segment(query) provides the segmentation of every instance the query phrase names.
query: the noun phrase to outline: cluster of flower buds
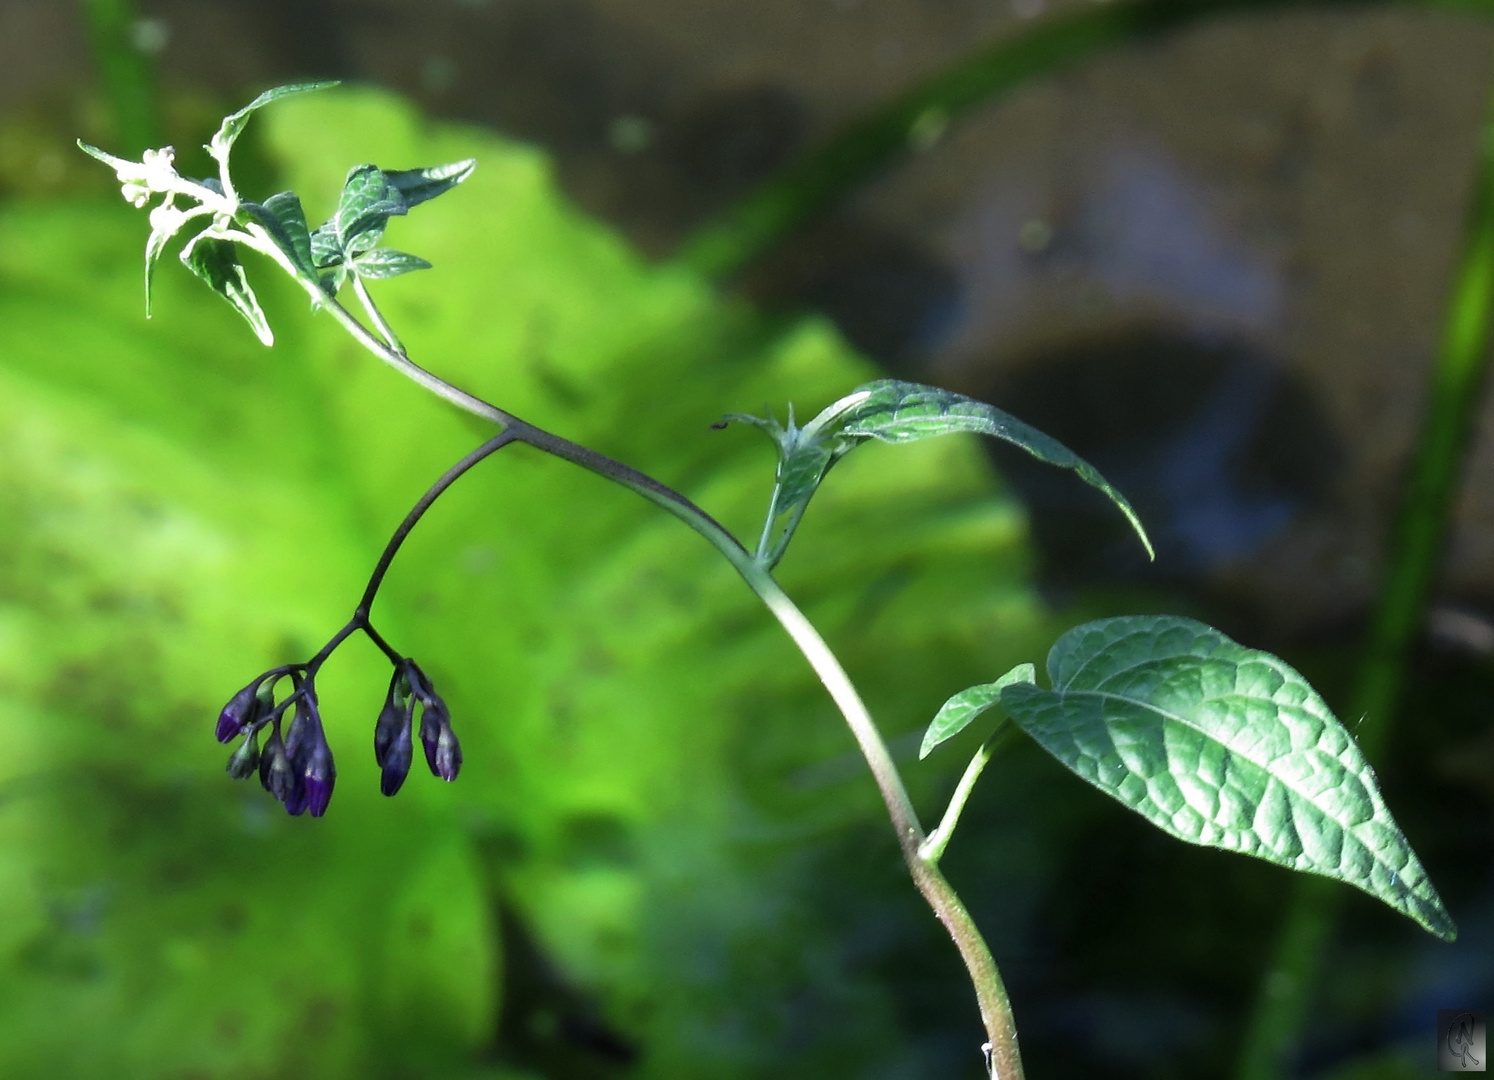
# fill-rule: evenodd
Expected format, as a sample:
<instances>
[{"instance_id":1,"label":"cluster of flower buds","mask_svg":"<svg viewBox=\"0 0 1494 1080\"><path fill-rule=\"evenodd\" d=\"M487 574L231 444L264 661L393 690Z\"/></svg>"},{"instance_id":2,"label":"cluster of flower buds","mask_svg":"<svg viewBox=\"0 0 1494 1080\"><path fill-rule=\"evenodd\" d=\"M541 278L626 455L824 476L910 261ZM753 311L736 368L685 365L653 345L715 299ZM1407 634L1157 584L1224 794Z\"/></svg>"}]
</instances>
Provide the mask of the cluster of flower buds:
<instances>
[{"instance_id":1,"label":"cluster of flower buds","mask_svg":"<svg viewBox=\"0 0 1494 1080\"><path fill-rule=\"evenodd\" d=\"M263 786L294 816L309 811L314 818L325 814L335 784L336 768L322 725L312 669L300 664L273 668L237 692L220 713L215 733L221 744L243 739L228 761L227 770L234 779L245 779L257 772ZM375 728L375 758L382 771L381 791L392 797L405 782L413 757L413 731L416 708L420 707L420 737L431 773L449 782L455 779L462 763L462 751L450 723L448 707L415 661L403 657L396 664L389 692ZM284 679L290 679L292 692L277 704L274 688ZM271 733L261 749L259 736L267 727ZM287 714L293 715L282 737L282 723Z\"/></svg>"},{"instance_id":2,"label":"cluster of flower buds","mask_svg":"<svg viewBox=\"0 0 1494 1080\"><path fill-rule=\"evenodd\" d=\"M235 694L219 715L216 732L218 740L224 744L242 736L243 742L230 758L226 769L234 779L245 779L257 771L263 786L294 816L308 811L316 818L326 813L336 779L335 763L322 726L314 680L297 668L276 668L259 677ZM284 677L291 678L293 692L278 705L274 699L274 686ZM262 750L259 745L260 732L268 726L271 733ZM282 718L293 709L293 717L282 737Z\"/></svg>"},{"instance_id":3,"label":"cluster of flower buds","mask_svg":"<svg viewBox=\"0 0 1494 1080\"><path fill-rule=\"evenodd\" d=\"M374 742L375 758L381 769L381 789L384 795L391 796L398 792L407 777L413 757L413 722L417 704L421 710L420 735L428 765L433 774L449 782L456 778L463 760L459 741L452 730L447 706L423 671L412 660L404 659L395 668L386 699L375 728Z\"/></svg>"}]
</instances>

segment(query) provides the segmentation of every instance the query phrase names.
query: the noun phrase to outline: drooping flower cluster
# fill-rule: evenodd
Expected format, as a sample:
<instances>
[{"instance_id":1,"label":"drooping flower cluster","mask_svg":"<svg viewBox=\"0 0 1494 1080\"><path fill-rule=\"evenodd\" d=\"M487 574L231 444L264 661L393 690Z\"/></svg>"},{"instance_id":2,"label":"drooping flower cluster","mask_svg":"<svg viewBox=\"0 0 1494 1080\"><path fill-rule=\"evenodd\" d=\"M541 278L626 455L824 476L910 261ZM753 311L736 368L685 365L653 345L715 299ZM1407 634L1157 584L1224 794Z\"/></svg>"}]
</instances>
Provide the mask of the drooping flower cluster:
<instances>
[{"instance_id":1,"label":"drooping flower cluster","mask_svg":"<svg viewBox=\"0 0 1494 1080\"><path fill-rule=\"evenodd\" d=\"M245 779L257 772L262 785L294 816L307 812L318 818L326 812L336 780L336 768L321 720L313 670L305 665L288 665L269 670L238 691L222 709L215 732L220 743L243 739L227 763L227 770L234 779ZM396 794L407 776L413 756L412 726L417 706L421 709L420 736L431 772L447 781L455 780L463 760L460 745L451 727L447 705L415 662L403 658L397 662L386 701L375 728L375 758L382 771L381 790L386 797ZM277 703L275 687L288 678L292 691ZM260 736L267 727L270 733L261 749ZM292 717L282 733L285 717Z\"/></svg>"},{"instance_id":2,"label":"drooping flower cluster","mask_svg":"<svg viewBox=\"0 0 1494 1080\"><path fill-rule=\"evenodd\" d=\"M396 666L383 708L376 724L374 740L375 758L381 769L381 790L384 795L392 796L400 789L409 771L413 754L412 728L416 705L421 709L420 735L428 765L433 774L449 782L455 779L462 763L462 752L458 741L452 730L447 706L422 670L410 659Z\"/></svg>"}]
</instances>

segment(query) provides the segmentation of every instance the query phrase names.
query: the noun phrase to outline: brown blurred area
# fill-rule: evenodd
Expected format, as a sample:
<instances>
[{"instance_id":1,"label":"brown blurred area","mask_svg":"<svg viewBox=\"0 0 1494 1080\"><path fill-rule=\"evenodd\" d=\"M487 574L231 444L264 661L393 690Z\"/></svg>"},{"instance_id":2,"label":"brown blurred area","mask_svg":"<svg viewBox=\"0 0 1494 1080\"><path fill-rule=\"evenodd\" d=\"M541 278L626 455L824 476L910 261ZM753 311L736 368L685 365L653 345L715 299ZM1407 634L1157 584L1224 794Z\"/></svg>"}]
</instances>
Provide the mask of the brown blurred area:
<instances>
[{"instance_id":1,"label":"brown blurred area","mask_svg":"<svg viewBox=\"0 0 1494 1080\"><path fill-rule=\"evenodd\" d=\"M1420 410L1470 186L1474 141L1488 93L1494 25L1471 17L1369 7L1352 13L1301 11L1230 16L1080 63L917 137L922 148L753 267L735 286L770 309L826 311L857 346L887 367L1009 403L1115 472L1161 538L1161 571L1140 567L1090 505L1000 456L1032 505L1047 576L1059 585L1156 579L1199 590L1266 635L1289 639L1352 626L1368 605ZM986 43L1093 0L761 0L751 5L713 0L159 0L140 4L132 40L156 60L168 128L188 129L270 83L319 74L369 82L407 93L433 116L477 123L546 147L569 196L656 258L844 124ZM0 3L0 190L32 196L100 182L57 135L71 122L89 132L108 131L78 4L5 0ZM1494 442L1478 438L1444 584L1445 599L1477 614L1494 601Z\"/></svg>"}]
</instances>

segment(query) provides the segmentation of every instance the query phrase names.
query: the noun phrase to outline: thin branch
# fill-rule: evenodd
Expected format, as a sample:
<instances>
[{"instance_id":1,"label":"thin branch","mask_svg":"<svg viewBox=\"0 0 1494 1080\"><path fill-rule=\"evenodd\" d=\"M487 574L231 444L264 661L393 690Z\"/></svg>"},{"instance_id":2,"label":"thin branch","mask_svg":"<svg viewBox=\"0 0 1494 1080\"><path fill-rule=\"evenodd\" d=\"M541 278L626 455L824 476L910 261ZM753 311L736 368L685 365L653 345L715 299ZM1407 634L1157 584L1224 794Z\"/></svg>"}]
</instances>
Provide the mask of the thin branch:
<instances>
[{"instance_id":1,"label":"thin branch","mask_svg":"<svg viewBox=\"0 0 1494 1080\"><path fill-rule=\"evenodd\" d=\"M387 543L373 571L357 608L356 619L361 620L364 629L368 631L367 617L382 582L395 556L406 538L427 510L454 482L475 465L498 450L515 441L516 435L511 427L485 442L464 457L444 473L421 497L408 513Z\"/></svg>"},{"instance_id":2,"label":"thin branch","mask_svg":"<svg viewBox=\"0 0 1494 1080\"><path fill-rule=\"evenodd\" d=\"M352 285L354 290L375 328L389 346L400 355L407 356L407 351L374 301L361 277L355 272L350 274Z\"/></svg>"},{"instance_id":3,"label":"thin branch","mask_svg":"<svg viewBox=\"0 0 1494 1080\"><path fill-rule=\"evenodd\" d=\"M1015 729L1009 722L1003 722L983 743L972 758L956 787L940 823L919 848L919 855L923 861L935 865L939 863L957 825L964 807L981 773L999 748L1010 740Z\"/></svg>"}]
</instances>

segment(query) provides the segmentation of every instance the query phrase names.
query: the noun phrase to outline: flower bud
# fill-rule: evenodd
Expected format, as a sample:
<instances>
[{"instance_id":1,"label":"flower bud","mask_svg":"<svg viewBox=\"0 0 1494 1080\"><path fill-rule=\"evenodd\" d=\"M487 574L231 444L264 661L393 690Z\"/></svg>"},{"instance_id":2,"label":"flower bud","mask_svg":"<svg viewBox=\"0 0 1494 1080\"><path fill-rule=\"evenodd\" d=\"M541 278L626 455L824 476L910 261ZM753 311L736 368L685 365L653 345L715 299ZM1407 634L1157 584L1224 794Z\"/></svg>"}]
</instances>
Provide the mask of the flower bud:
<instances>
[{"instance_id":1,"label":"flower bud","mask_svg":"<svg viewBox=\"0 0 1494 1080\"><path fill-rule=\"evenodd\" d=\"M305 801L303 806L315 817L323 816L330 801L336 777L335 765L321 722L315 688L309 681L303 688L304 696L296 708L296 716L287 737L287 753L295 770L300 778Z\"/></svg>"},{"instance_id":2,"label":"flower bud","mask_svg":"<svg viewBox=\"0 0 1494 1080\"><path fill-rule=\"evenodd\" d=\"M262 785L294 815L303 812L306 807L306 796L301 775L293 766L286 749L277 723L260 756L259 773Z\"/></svg>"},{"instance_id":3,"label":"flower bud","mask_svg":"<svg viewBox=\"0 0 1494 1080\"><path fill-rule=\"evenodd\" d=\"M258 741L258 732L251 730L242 744L229 759L226 769L232 778L238 780L245 779L255 773L260 761Z\"/></svg>"},{"instance_id":4,"label":"flower bud","mask_svg":"<svg viewBox=\"0 0 1494 1080\"><path fill-rule=\"evenodd\" d=\"M413 748L411 725L411 712L407 711L403 716L403 722L393 739L385 751L381 777L381 791L386 796L393 796L399 791L407 776L412 762Z\"/></svg>"},{"instance_id":5,"label":"flower bud","mask_svg":"<svg viewBox=\"0 0 1494 1080\"><path fill-rule=\"evenodd\" d=\"M260 701L258 693L265 676L260 676L236 693L224 707L220 713L216 729L216 736L219 742L226 744L246 731L260 715Z\"/></svg>"},{"instance_id":6,"label":"flower bud","mask_svg":"<svg viewBox=\"0 0 1494 1080\"><path fill-rule=\"evenodd\" d=\"M413 705L409 681L402 666L396 668L392 678L386 700L376 723L374 738L375 759L380 768L384 767L389 749L395 741L401 728L410 724L413 716Z\"/></svg>"},{"instance_id":7,"label":"flower bud","mask_svg":"<svg viewBox=\"0 0 1494 1080\"><path fill-rule=\"evenodd\" d=\"M448 782L455 779L463 762L460 744L450 726L448 710L443 700L432 693L432 700L423 710L420 733L428 765L432 773Z\"/></svg>"}]
</instances>

